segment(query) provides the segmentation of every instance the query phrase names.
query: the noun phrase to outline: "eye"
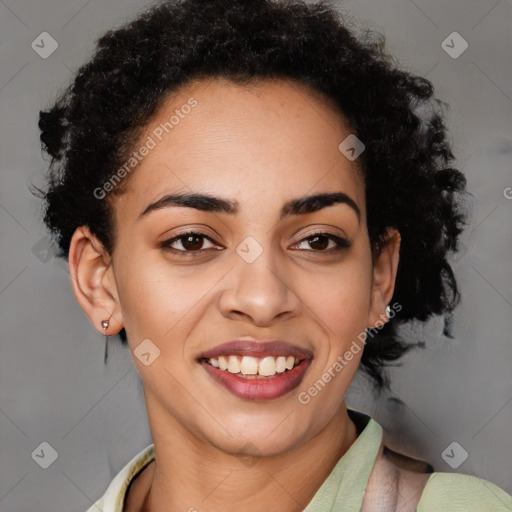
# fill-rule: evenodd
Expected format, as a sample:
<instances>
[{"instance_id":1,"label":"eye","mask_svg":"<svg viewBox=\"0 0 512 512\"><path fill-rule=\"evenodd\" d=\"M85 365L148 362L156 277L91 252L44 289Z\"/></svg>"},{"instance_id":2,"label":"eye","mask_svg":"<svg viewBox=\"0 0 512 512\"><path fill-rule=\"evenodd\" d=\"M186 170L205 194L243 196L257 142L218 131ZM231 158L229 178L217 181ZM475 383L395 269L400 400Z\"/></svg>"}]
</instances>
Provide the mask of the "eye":
<instances>
[{"instance_id":1,"label":"eye","mask_svg":"<svg viewBox=\"0 0 512 512\"><path fill-rule=\"evenodd\" d=\"M206 249L218 247L208 236L200 232L194 231L190 231L160 243L161 248L178 252L187 253L196 253Z\"/></svg>"},{"instance_id":2,"label":"eye","mask_svg":"<svg viewBox=\"0 0 512 512\"><path fill-rule=\"evenodd\" d=\"M299 245L299 249L305 249L304 244L308 244L312 251L328 253L341 251L341 250L349 248L351 244L348 240L344 239L330 233L318 232L320 233L314 233L302 240L297 245Z\"/></svg>"},{"instance_id":3,"label":"eye","mask_svg":"<svg viewBox=\"0 0 512 512\"><path fill-rule=\"evenodd\" d=\"M190 231L160 243L160 247L165 250L192 255L198 255L206 250L215 248L220 249L220 246L214 242L211 238L200 232L194 231ZM299 250L306 250L310 252L315 252L328 253L337 252L350 247L351 243L344 239L330 233L318 232L320 233L314 233L302 240L297 245ZM305 244L309 245L310 249L306 249Z\"/></svg>"}]
</instances>

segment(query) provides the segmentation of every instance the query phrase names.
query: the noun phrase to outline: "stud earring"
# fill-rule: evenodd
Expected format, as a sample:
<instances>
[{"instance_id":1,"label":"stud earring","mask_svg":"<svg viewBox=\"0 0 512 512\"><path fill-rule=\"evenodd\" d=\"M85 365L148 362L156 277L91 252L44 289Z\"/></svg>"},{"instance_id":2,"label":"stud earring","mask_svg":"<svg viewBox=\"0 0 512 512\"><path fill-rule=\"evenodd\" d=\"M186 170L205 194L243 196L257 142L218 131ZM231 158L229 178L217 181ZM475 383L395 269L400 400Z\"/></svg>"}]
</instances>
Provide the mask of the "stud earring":
<instances>
[{"instance_id":1,"label":"stud earring","mask_svg":"<svg viewBox=\"0 0 512 512\"><path fill-rule=\"evenodd\" d=\"M104 363L105 365L107 360L108 354L108 336L106 333L106 329L108 328L109 324L109 320L104 320L101 322L101 326L102 326L104 330L105 340L105 346L104 359Z\"/></svg>"}]
</instances>

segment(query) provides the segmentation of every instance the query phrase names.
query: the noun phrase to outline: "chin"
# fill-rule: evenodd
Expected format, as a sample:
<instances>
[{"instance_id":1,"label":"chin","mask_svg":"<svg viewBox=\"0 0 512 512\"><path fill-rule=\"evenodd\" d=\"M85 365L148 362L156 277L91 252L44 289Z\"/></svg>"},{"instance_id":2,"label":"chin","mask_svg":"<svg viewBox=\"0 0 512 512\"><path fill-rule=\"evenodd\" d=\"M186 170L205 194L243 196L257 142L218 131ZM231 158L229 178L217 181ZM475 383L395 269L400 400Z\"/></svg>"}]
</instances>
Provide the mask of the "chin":
<instances>
[{"instance_id":1,"label":"chin","mask_svg":"<svg viewBox=\"0 0 512 512\"><path fill-rule=\"evenodd\" d=\"M280 455L296 448L316 434L314 428L305 427L306 423L302 421L294 421L294 414L285 417L281 414L279 418L253 419L248 422L246 418L242 421L221 422L222 425L231 425L225 428L229 434L223 430L217 431L213 437L211 431L207 437L208 442L223 452L243 457L268 457ZM299 425L301 430L296 430Z\"/></svg>"}]
</instances>

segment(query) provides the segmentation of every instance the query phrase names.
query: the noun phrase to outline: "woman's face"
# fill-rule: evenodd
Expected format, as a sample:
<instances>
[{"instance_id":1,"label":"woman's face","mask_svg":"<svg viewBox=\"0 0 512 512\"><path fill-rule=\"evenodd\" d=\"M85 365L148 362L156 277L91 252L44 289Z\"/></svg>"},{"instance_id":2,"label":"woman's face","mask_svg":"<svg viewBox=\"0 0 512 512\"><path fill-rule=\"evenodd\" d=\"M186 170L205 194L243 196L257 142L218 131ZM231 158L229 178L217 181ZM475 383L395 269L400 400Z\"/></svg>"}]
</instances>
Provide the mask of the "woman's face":
<instances>
[{"instance_id":1,"label":"woman's face","mask_svg":"<svg viewBox=\"0 0 512 512\"><path fill-rule=\"evenodd\" d=\"M321 97L300 84L265 80L258 85L242 86L223 80L197 81L174 95L158 111L135 149L146 145L149 151L139 151L139 162L128 178L126 191L114 199L116 240L111 267L107 268L113 303L108 305L118 328L124 324L135 364L143 382L150 423L163 431L177 429L230 453L245 451L266 454L278 454L311 439L344 411L344 395L356 371L362 351L354 350L354 341L361 347L361 334L382 315L390 290L377 288L366 226L365 190L357 162L348 160L337 147L350 133L339 116ZM209 196L192 204L163 198L194 194ZM323 194L339 194L334 202L307 199ZM352 350L352 360L342 357Z\"/></svg>"}]
</instances>

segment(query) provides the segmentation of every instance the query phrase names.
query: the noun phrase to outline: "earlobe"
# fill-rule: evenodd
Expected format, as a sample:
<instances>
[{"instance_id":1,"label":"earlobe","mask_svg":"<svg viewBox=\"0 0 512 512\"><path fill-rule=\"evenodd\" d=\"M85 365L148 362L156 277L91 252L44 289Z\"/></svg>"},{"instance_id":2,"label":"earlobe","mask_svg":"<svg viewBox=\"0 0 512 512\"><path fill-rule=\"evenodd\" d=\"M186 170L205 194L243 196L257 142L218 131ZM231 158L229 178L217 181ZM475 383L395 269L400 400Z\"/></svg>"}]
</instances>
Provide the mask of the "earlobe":
<instances>
[{"instance_id":1,"label":"earlobe","mask_svg":"<svg viewBox=\"0 0 512 512\"><path fill-rule=\"evenodd\" d=\"M368 322L368 327L374 327L376 324L381 325L387 321L388 316L386 312L386 307L390 302L394 292L396 277L398 268L400 247L401 240L400 233L395 228L388 228L386 241L382 246L380 252L374 256L373 273L373 282L371 294L371 301Z\"/></svg>"},{"instance_id":2,"label":"earlobe","mask_svg":"<svg viewBox=\"0 0 512 512\"><path fill-rule=\"evenodd\" d=\"M79 304L99 332L103 333L102 320L109 320L107 331L110 336L116 333L124 326L110 256L99 241L86 226L81 226L75 230L71 240L69 254L69 265L71 281L74 294Z\"/></svg>"}]
</instances>

